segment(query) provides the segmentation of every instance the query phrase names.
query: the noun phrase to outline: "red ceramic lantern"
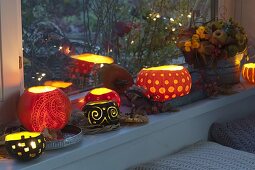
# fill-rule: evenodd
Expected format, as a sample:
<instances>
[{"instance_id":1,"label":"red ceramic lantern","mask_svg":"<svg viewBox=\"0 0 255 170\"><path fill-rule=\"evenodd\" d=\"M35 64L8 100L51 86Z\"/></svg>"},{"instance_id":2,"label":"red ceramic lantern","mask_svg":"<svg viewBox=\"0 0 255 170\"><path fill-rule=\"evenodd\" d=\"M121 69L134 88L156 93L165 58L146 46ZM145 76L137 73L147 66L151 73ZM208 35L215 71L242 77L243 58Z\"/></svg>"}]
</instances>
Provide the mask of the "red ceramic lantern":
<instances>
[{"instance_id":1,"label":"red ceramic lantern","mask_svg":"<svg viewBox=\"0 0 255 170\"><path fill-rule=\"evenodd\" d=\"M74 67L72 71L74 71L72 72L76 74L78 73L82 75L89 74L93 68L94 67L94 63L89 62L80 60L74 60Z\"/></svg>"},{"instance_id":2,"label":"red ceramic lantern","mask_svg":"<svg viewBox=\"0 0 255 170\"><path fill-rule=\"evenodd\" d=\"M182 66L172 65L165 65L167 66L162 66L142 69L138 74L137 81L137 85L146 89L151 97L152 97L154 101L164 102L164 101L176 98L176 97L183 96L189 94L191 87L191 76L188 71L187 69Z\"/></svg>"},{"instance_id":3,"label":"red ceramic lantern","mask_svg":"<svg viewBox=\"0 0 255 170\"><path fill-rule=\"evenodd\" d=\"M120 101L121 103L119 95L114 91L110 89L106 88L97 88L92 90L85 96L84 103L85 104L89 102L95 101L110 100L111 100L115 102L120 106Z\"/></svg>"},{"instance_id":4,"label":"red ceramic lantern","mask_svg":"<svg viewBox=\"0 0 255 170\"><path fill-rule=\"evenodd\" d=\"M70 117L71 110L71 106L70 101L63 91L55 87L49 86L35 86L37 87L32 87L24 91L20 98L18 106L18 117L21 123L27 130L32 131L41 132L46 128L59 130L63 128L67 124Z\"/></svg>"},{"instance_id":5,"label":"red ceramic lantern","mask_svg":"<svg viewBox=\"0 0 255 170\"><path fill-rule=\"evenodd\" d=\"M248 64L244 64L242 70L242 76L246 81L250 83L255 84L255 63L246 63Z\"/></svg>"}]
</instances>

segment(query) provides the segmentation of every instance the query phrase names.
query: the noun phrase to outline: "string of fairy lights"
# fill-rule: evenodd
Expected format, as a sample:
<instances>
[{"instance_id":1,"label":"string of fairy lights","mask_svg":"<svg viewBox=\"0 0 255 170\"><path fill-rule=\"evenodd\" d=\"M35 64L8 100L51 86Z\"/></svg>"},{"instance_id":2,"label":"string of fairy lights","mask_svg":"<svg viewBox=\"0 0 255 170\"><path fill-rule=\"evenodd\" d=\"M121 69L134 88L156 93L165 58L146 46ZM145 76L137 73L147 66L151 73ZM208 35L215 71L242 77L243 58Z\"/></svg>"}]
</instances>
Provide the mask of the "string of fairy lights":
<instances>
[{"instance_id":1,"label":"string of fairy lights","mask_svg":"<svg viewBox=\"0 0 255 170\"><path fill-rule=\"evenodd\" d=\"M178 17L174 18L175 17L171 17L168 19L167 17L163 17L159 14L161 13L153 12L151 13L145 18L150 19L154 21L158 21L156 20L163 18L165 20L169 20L169 25L173 24L171 25L174 25L170 28L166 26L165 28L166 30L169 29L173 32L174 32L179 28L177 28L178 26L181 27L185 24L181 22L185 20L183 19L184 15L183 12L178 19ZM187 16L186 16L188 19L187 23L188 22L189 22L192 17L192 12L189 12ZM130 42L131 45L135 43L134 39L133 41L132 39ZM174 43L178 43L176 41L176 37L173 37ZM176 20L177 22L175 25Z\"/></svg>"}]
</instances>

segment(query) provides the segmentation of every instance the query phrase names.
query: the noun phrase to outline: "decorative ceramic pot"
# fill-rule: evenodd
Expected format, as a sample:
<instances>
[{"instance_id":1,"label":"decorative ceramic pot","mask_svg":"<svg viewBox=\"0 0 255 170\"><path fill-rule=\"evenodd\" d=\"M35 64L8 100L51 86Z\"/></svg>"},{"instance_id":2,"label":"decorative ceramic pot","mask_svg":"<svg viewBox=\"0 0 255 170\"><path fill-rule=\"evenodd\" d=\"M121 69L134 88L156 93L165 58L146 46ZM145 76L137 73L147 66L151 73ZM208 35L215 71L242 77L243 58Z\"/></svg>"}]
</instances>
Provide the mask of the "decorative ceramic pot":
<instances>
[{"instance_id":1,"label":"decorative ceramic pot","mask_svg":"<svg viewBox=\"0 0 255 170\"><path fill-rule=\"evenodd\" d=\"M213 67L211 66L205 68L205 77L207 81L212 82L216 82L219 84L235 84L240 82L240 74L241 70L240 67L240 63L243 57L244 53L242 52L243 53L239 53L234 57L230 57L232 58L218 60L217 65Z\"/></svg>"}]
</instances>

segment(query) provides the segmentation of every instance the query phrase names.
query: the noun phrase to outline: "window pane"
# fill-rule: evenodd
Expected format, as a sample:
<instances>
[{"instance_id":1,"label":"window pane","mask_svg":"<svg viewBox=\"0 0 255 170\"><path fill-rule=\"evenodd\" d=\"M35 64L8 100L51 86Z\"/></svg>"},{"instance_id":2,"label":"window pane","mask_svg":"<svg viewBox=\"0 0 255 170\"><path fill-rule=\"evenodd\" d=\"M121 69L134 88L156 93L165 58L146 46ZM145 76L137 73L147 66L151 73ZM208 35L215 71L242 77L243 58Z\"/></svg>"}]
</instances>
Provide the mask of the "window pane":
<instances>
[{"instance_id":1,"label":"window pane","mask_svg":"<svg viewBox=\"0 0 255 170\"><path fill-rule=\"evenodd\" d=\"M46 81L55 80L74 83L66 91L71 92L88 88L100 84L95 77L103 65L94 64L73 59L71 56L76 54L87 53L99 54L105 56L110 56L114 59L115 63L119 64L128 69L130 73L134 75L143 67L169 64L182 62L181 55L175 45L178 32L181 28L186 27L196 22L204 22L210 20L210 7L211 0L124 0L45 0L41 1L29 0L22 0L23 43L24 59L25 86L28 87L38 85L43 85Z\"/></svg>"}]
</instances>

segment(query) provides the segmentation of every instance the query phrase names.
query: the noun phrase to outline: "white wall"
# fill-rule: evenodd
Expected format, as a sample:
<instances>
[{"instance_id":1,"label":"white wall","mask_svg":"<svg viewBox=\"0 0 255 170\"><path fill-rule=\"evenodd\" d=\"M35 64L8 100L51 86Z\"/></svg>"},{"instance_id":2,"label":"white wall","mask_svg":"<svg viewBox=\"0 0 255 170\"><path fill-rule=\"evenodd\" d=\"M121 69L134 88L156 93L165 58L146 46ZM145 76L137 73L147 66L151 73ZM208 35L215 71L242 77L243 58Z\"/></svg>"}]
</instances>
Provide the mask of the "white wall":
<instances>
[{"instance_id":1,"label":"white wall","mask_svg":"<svg viewBox=\"0 0 255 170\"><path fill-rule=\"evenodd\" d=\"M248 35L249 44L248 45L249 56L251 60L249 61L255 61L255 13L254 15L255 9L255 0L218 0L218 17L220 18L227 19L231 17L245 28L245 30Z\"/></svg>"},{"instance_id":2,"label":"white wall","mask_svg":"<svg viewBox=\"0 0 255 170\"><path fill-rule=\"evenodd\" d=\"M255 45L255 1L253 0L236 0L235 9L236 13L235 14L235 19L237 19L245 29L249 37L250 42L254 45Z\"/></svg>"},{"instance_id":3,"label":"white wall","mask_svg":"<svg viewBox=\"0 0 255 170\"><path fill-rule=\"evenodd\" d=\"M235 0L218 0L218 17L221 19L227 19L231 17L234 17L235 13Z\"/></svg>"},{"instance_id":4,"label":"white wall","mask_svg":"<svg viewBox=\"0 0 255 170\"><path fill-rule=\"evenodd\" d=\"M0 101L0 124L9 122L15 120L16 114L16 107L18 98L20 93L22 76L22 72L23 68L19 68L19 56L22 56L22 38L21 15L21 5L20 0L0 0L0 57L1 81L0 79L1 84L0 88L2 88L1 94L2 98Z\"/></svg>"},{"instance_id":5,"label":"white wall","mask_svg":"<svg viewBox=\"0 0 255 170\"><path fill-rule=\"evenodd\" d=\"M2 68L1 55L0 56L0 103L3 99L3 94L2 81ZM0 50L0 55L1 53L1 48ZM1 40L1 35L0 38Z\"/></svg>"},{"instance_id":6,"label":"white wall","mask_svg":"<svg viewBox=\"0 0 255 170\"><path fill-rule=\"evenodd\" d=\"M249 37L249 38L254 44L255 46L255 14L254 16L255 8L255 0L218 0L218 17L220 18L227 19L231 17L235 20L239 22L245 29Z\"/></svg>"}]
</instances>

